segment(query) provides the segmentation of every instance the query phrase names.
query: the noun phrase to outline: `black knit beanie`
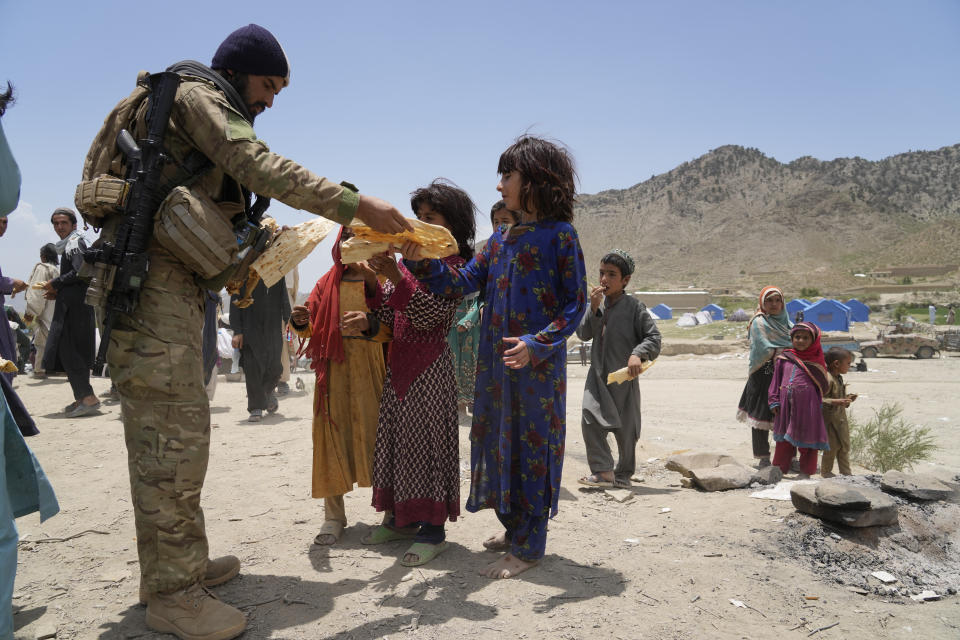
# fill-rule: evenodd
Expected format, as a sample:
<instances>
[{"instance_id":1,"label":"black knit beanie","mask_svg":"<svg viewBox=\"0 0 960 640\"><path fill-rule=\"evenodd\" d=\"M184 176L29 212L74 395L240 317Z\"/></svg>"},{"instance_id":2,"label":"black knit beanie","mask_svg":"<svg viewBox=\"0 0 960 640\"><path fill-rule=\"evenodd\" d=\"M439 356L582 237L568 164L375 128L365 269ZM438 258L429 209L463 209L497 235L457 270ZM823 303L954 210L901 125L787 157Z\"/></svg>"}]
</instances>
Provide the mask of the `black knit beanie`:
<instances>
[{"instance_id":1,"label":"black knit beanie","mask_svg":"<svg viewBox=\"0 0 960 640\"><path fill-rule=\"evenodd\" d=\"M213 57L211 67L215 69L227 69L247 74L270 76L279 76L284 78L284 86L289 85L290 69L286 55L277 39L267 29L255 24L250 24L234 31L221 43Z\"/></svg>"}]
</instances>

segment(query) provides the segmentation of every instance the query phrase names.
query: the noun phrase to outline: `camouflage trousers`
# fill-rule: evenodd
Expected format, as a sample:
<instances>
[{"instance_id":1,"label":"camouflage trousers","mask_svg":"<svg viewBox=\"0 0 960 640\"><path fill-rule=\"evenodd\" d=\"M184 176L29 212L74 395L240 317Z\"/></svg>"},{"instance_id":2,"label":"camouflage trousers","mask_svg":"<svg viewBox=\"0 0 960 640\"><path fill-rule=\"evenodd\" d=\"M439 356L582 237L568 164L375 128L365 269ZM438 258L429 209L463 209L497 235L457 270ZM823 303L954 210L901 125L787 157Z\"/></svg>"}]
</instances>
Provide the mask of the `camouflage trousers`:
<instances>
[{"instance_id":1,"label":"camouflage trousers","mask_svg":"<svg viewBox=\"0 0 960 640\"><path fill-rule=\"evenodd\" d=\"M210 425L209 403L203 385L201 334L203 319L201 293L189 275L153 262L135 315L122 317L112 331L108 359L111 378L116 385L121 401L141 574L149 593L169 593L196 583L206 571L208 548L200 499L209 457Z\"/></svg>"}]
</instances>

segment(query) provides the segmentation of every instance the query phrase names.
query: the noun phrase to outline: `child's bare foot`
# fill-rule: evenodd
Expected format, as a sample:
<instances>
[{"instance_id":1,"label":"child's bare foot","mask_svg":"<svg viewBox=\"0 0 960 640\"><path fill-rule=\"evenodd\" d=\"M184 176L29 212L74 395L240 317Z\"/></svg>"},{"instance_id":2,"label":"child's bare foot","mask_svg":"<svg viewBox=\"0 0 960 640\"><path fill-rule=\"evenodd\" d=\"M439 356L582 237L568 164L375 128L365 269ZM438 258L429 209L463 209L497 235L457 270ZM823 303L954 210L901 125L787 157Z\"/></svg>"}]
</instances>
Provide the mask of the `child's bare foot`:
<instances>
[{"instance_id":1,"label":"child's bare foot","mask_svg":"<svg viewBox=\"0 0 960 640\"><path fill-rule=\"evenodd\" d=\"M522 560L511 554L507 553L495 562L489 564L484 568L479 571L479 574L492 579L501 579L514 577L535 566L537 562L529 562Z\"/></svg>"},{"instance_id":2,"label":"child's bare foot","mask_svg":"<svg viewBox=\"0 0 960 640\"><path fill-rule=\"evenodd\" d=\"M485 549L493 551L508 551L511 547L511 543L506 537L506 532L504 531L485 540L482 544Z\"/></svg>"}]
</instances>

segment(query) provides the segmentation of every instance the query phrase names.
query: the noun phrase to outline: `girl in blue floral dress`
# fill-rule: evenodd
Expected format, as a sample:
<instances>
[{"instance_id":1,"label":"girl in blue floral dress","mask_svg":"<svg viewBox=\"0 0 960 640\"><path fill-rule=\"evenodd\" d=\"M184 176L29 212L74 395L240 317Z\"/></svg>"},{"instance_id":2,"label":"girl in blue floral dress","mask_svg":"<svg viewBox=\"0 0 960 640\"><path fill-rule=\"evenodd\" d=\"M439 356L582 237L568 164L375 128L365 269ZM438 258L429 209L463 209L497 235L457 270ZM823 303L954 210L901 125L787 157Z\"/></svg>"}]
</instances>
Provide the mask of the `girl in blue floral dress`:
<instances>
[{"instance_id":1,"label":"girl in blue floral dress","mask_svg":"<svg viewBox=\"0 0 960 640\"><path fill-rule=\"evenodd\" d=\"M446 297L459 297L483 288L486 304L481 324L474 413L471 434L471 487L466 509L473 512L492 507L506 531L483 542L488 549L507 551L502 557L479 572L492 578L510 578L535 565L544 554L548 519L557 513L565 441L566 341L579 324L586 307L586 279L582 251L572 222L575 178L572 160L564 149L546 140L524 135L501 155L497 171L502 176L498 185L507 209L521 212L521 222L508 229L496 229L482 250L466 265L457 269L438 260L419 260L419 247L409 242L402 247L408 269L432 291Z\"/></svg>"}]
</instances>

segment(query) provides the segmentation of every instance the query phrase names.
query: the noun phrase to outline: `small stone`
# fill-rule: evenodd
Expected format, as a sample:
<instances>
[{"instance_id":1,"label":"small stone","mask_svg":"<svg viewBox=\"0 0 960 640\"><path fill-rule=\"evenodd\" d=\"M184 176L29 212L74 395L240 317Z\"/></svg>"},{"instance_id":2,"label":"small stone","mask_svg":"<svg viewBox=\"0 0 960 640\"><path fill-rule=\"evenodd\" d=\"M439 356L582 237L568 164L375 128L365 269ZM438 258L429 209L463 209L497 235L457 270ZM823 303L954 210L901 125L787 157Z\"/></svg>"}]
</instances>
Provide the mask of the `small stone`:
<instances>
[{"instance_id":1,"label":"small stone","mask_svg":"<svg viewBox=\"0 0 960 640\"><path fill-rule=\"evenodd\" d=\"M752 480L769 485L774 485L778 483L782 480L783 474L779 467L773 465L769 465L753 472L752 476Z\"/></svg>"},{"instance_id":2,"label":"small stone","mask_svg":"<svg viewBox=\"0 0 960 640\"><path fill-rule=\"evenodd\" d=\"M719 466L708 468L697 468L690 471L691 475L698 486L707 491L719 491L747 487L751 481L751 470L739 464L723 464Z\"/></svg>"},{"instance_id":3,"label":"small stone","mask_svg":"<svg viewBox=\"0 0 960 640\"><path fill-rule=\"evenodd\" d=\"M899 581L895 576L885 571L880 570L871 573L870 575L876 578L882 582L887 584Z\"/></svg>"},{"instance_id":4,"label":"small stone","mask_svg":"<svg viewBox=\"0 0 960 640\"><path fill-rule=\"evenodd\" d=\"M42 623L42 621L37 627L35 634L36 640L47 640L52 638L56 638L58 631L56 625L51 622Z\"/></svg>"},{"instance_id":5,"label":"small stone","mask_svg":"<svg viewBox=\"0 0 960 640\"><path fill-rule=\"evenodd\" d=\"M687 477L683 477L682 479L681 477L681 487L686 488L693 488L694 486L694 482L691 478Z\"/></svg>"},{"instance_id":6,"label":"small stone","mask_svg":"<svg viewBox=\"0 0 960 640\"><path fill-rule=\"evenodd\" d=\"M627 489L605 489L604 493L608 498L620 503L623 503L634 498L634 493Z\"/></svg>"},{"instance_id":7,"label":"small stone","mask_svg":"<svg viewBox=\"0 0 960 640\"><path fill-rule=\"evenodd\" d=\"M935 592L930 590L925 590L917 594L910 596L912 600L920 602L941 600L941 596Z\"/></svg>"},{"instance_id":8,"label":"small stone","mask_svg":"<svg viewBox=\"0 0 960 640\"><path fill-rule=\"evenodd\" d=\"M692 469L704 469L711 468L726 464L735 464L736 460L729 455L716 453L702 452L689 452L669 456L665 464L667 470L679 472L686 477L690 477Z\"/></svg>"}]
</instances>

